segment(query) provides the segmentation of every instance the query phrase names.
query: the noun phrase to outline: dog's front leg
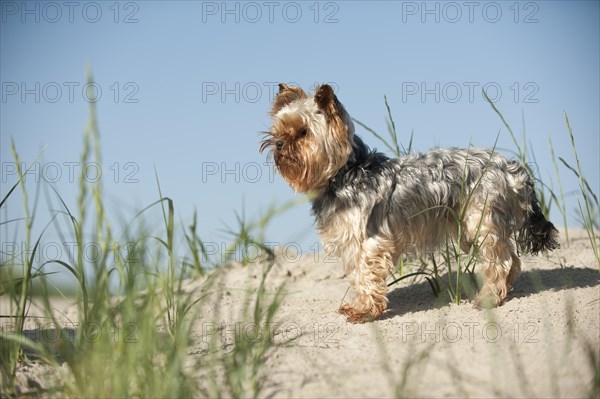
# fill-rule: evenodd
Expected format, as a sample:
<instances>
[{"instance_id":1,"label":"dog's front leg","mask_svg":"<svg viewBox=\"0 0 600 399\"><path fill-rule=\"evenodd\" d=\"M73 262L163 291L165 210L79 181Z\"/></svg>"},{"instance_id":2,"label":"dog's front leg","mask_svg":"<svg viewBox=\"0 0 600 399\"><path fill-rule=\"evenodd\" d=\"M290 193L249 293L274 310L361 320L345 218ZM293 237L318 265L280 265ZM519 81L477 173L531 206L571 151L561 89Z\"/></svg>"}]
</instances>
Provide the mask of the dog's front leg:
<instances>
[{"instance_id":1,"label":"dog's front leg","mask_svg":"<svg viewBox=\"0 0 600 399\"><path fill-rule=\"evenodd\" d=\"M393 266L391 255L387 247L375 239L368 239L363 246L359 263L352 273L351 281L356 293L354 300L349 304L345 304L339 309L340 313L344 314L349 322L356 323L362 323L374 320L380 316L386 309L388 300L386 296L387 288L386 280Z\"/></svg>"}]
</instances>

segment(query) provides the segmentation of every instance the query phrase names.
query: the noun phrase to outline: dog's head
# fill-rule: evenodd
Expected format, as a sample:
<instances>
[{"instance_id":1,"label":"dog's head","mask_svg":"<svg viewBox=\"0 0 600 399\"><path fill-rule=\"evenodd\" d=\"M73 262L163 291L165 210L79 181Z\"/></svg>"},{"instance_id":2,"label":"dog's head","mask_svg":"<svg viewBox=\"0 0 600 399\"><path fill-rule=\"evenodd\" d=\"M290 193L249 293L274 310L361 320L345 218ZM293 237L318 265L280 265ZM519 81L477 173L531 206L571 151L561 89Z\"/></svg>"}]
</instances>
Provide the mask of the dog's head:
<instances>
[{"instance_id":1,"label":"dog's head","mask_svg":"<svg viewBox=\"0 0 600 399\"><path fill-rule=\"evenodd\" d=\"M296 192L318 191L327 185L328 181L346 164L352 151L354 134L354 127L350 117L328 84L317 87L314 94L308 95L300 88L280 83L278 93L273 103L271 114L272 120L272 127L261 144L260 151L268 150L273 157L278 170L284 178Z\"/></svg>"}]
</instances>

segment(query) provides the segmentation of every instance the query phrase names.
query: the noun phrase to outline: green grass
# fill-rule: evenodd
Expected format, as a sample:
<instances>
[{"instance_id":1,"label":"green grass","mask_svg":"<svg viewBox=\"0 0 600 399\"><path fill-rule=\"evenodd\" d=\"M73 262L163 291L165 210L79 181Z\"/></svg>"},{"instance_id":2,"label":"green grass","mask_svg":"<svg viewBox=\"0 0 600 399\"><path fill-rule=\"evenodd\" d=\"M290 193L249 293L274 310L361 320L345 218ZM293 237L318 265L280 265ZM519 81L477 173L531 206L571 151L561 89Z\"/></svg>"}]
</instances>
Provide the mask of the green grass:
<instances>
[{"instance_id":1,"label":"green grass","mask_svg":"<svg viewBox=\"0 0 600 399\"><path fill-rule=\"evenodd\" d=\"M576 169L574 168L562 158L559 157L562 163L578 177L580 185L579 186L583 203L583 207L579 198L578 203L581 221L588 235L595 257L600 272L600 256L598 248L598 243L595 231L598 229L598 217L600 214L600 205L597 197L591 189L582 172L579 158L575 144L575 139L569 121L567 114L565 112L565 119L576 165Z\"/></svg>"},{"instance_id":2,"label":"green grass","mask_svg":"<svg viewBox=\"0 0 600 399\"><path fill-rule=\"evenodd\" d=\"M233 262L259 268L260 278L254 282L250 281L236 317L257 335L274 324L285 293L285 287L267 284L275 255L263 244L266 228L273 219L304 200L294 200L281 204L271 204L259 218L248 221L243 211L236 215L237 225L225 228L230 237L225 259L209 259L196 212L190 221L175 224L176 203L163 193L156 171L157 198L145 207L121 230L109 218L101 182L91 183L80 177L75 208L71 209L53 186L47 185L49 196L60 205L39 235L33 236L40 187L32 194L25 182L17 145L11 141L11 148L20 178L0 201L0 209L12 206L19 191L22 198L23 217L15 220L1 220L6 237L23 235L23 250L0 265L0 294L9 305L6 314L0 315L13 325L12 331L2 331L0 338L2 382L0 396L15 397L21 393L14 374L20 365L36 361L48 365L56 380L30 394L69 397L259 397L269 379L262 369L265 361L278 345L269 333L257 342L236 339L225 347L215 334L211 335L207 349L198 355L190 355L189 349L198 345L193 333L194 323L200 320L217 323L224 312L219 284L224 265ZM446 295L455 303L473 295L477 249L475 245L467 255L461 253L460 238L457 243L449 240L443 251L426 259L403 257L392 277L391 286L404 279L426 279L436 297L441 291L440 276L447 271ZM550 142L559 190L559 196L537 176L541 205L546 213L554 203L558 206L566 223L567 213L560 177L560 165L575 174L580 184L578 217L588 234L599 266L596 236L600 206L582 172L573 133L565 114L573 155L572 162L556 156ZM64 316L53 309L52 301L56 294L76 302L76 329L63 329L57 342L51 346L25 338L27 316L33 300L40 302L46 318L55 326L64 325ZM402 363L402 375L389 375L396 396L409 396L415 379L422 378L431 350L411 353ZM49 227L54 227L62 238L73 237L77 245L74 259L56 259L40 264L34 259ZM360 122L356 122L374 135L393 156L401 156L412 152L412 132L405 147L400 140L388 101L385 97L387 138ZM89 121L84 133L81 163L103 162L95 104L91 102ZM490 102L514 141L519 159L527 165L536 157L528 147L524 128L521 144L498 109ZM73 298L56 285L47 270L50 266L59 267L71 278ZM103 256L92 262L86 260L83 250L88 241L100 245ZM111 246L115 243L132 243L136 250L115 252ZM460 212L452 216L461 224L469 198L465 195ZM589 347L589 363L598 370L597 351ZM147 227L148 221L161 217L162 225L154 230ZM263 255L258 265L250 255L257 248ZM192 291L185 287L190 278L200 282ZM217 311L209 317L202 313L207 307ZM595 382L593 394L599 393L600 378ZM387 349L380 346L385 365ZM184 250L178 249L177 242L185 243ZM391 365L385 371L392 374Z\"/></svg>"},{"instance_id":3,"label":"green grass","mask_svg":"<svg viewBox=\"0 0 600 399\"><path fill-rule=\"evenodd\" d=\"M257 346L243 340L225 355L190 357L188 352L193 342L193 323L204 318L200 311L214 293L215 272L209 272L232 259L208 261L206 249L198 234L197 216L180 232L174 221L175 203L162 194L157 172L158 199L139 212L119 235L108 218L101 181L92 184L79 176L76 209L71 209L51 184L49 193L61 205L39 237L32 238L37 202L32 209L17 147L11 142L12 153L18 169L19 179L2 199L1 207L9 206L19 186L23 199L24 218L14 221L2 220L5 229L12 227L16 237L19 223L24 225L24 258L12 257L0 265L0 293L9 304L8 313L0 315L14 326L10 331L2 331L0 338L2 381L0 396L11 397L22 394L15 378L17 367L28 362L41 362L50 367L56 380L51 382L47 391L41 388L35 395L43 393L68 397L196 397L202 394L196 375L204 370L224 369L224 380L213 381L211 396L255 397L261 392L264 377L261 372L266 354L275 344L267 339ZM282 286L272 293L265 287L265 280L273 262L272 252L259 241L270 220L295 204L287 203L280 207L273 205L257 221L247 222L240 216L238 230L231 230L232 244L242 250L242 263L248 264L247 255L249 245L264 251L267 267L257 291L250 290L240 317L253 323L257 328L272 323L284 293ZM62 338L49 348L46 342L34 342L24 336L27 316L34 294L42 304L45 320L63 332ZM65 243L73 236L77 247L73 260L56 259L36 265L35 256L48 226L54 226ZM91 101L89 120L84 135L81 165L91 161L101 164L102 158L95 104ZM77 314L73 331L59 327L65 325L64 317L53 309L51 291L77 303ZM64 269L74 282L76 298L67 298L44 272L51 265ZM90 242L100 245L102 255L92 261L85 257L84 246ZM146 229L146 220L162 215L163 225L155 230ZM186 280L197 277L202 282L197 290L185 290ZM112 243L131 243L135 251L115 251ZM175 243L181 241L180 233L188 247L183 255L177 253ZM210 353L221 353L216 345ZM57 221L65 219L66 229Z\"/></svg>"},{"instance_id":4,"label":"green grass","mask_svg":"<svg viewBox=\"0 0 600 399\"><path fill-rule=\"evenodd\" d=\"M208 397L219 397L224 396L236 398L258 397L263 390L266 378L262 373L262 367L269 352L278 345L273 340L272 329L275 324L275 316L280 307L285 292L283 286L278 287L273 293L268 291L266 281L274 262L268 262L267 266L261 272L261 278L257 289L247 289L241 310L241 322L237 323L244 328L242 337L234 335L232 341L232 349L228 351L213 351L212 363L219 365L225 371L220 377L211 369ZM219 347L217 340L218 334L213 334L212 337L211 348ZM268 257L274 260L274 254L267 250Z\"/></svg>"}]
</instances>

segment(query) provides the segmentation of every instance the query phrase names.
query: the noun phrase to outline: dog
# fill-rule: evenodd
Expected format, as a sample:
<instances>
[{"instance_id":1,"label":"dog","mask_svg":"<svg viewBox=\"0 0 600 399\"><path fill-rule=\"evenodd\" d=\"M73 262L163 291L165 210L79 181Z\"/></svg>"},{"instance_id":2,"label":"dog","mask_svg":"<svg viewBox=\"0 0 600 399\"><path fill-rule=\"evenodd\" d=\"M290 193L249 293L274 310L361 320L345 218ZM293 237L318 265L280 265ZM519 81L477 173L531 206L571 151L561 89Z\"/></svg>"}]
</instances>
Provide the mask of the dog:
<instances>
[{"instance_id":1,"label":"dog","mask_svg":"<svg viewBox=\"0 0 600 399\"><path fill-rule=\"evenodd\" d=\"M490 149L468 148L435 149L425 153L393 158L371 149L356 135L352 120L328 84L319 86L309 96L299 87L281 84L271 109L272 126L260 144L260 152L267 150L280 174L296 192L307 194L311 200L318 232L325 247L341 260L356 297L338 310L352 323L368 322L380 317L387 307L386 279L403 253L414 252L424 254L439 248L451 239L461 243L461 250L468 254L474 245L483 264L484 283L475 298L475 307L494 307L503 303L521 269L518 251L534 254L559 248L558 231L543 215L535 195L532 178L520 162L510 160Z\"/></svg>"}]
</instances>

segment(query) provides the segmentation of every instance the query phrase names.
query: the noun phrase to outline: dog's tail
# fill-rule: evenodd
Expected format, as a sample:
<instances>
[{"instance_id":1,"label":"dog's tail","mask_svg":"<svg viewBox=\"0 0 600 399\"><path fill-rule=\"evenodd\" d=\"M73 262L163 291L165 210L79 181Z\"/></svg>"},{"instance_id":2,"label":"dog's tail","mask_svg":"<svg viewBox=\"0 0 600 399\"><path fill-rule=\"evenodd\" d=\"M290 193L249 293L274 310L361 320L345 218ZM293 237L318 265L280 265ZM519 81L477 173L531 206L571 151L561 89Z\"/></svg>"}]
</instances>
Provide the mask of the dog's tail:
<instances>
[{"instance_id":1,"label":"dog's tail","mask_svg":"<svg viewBox=\"0 0 600 399\"><path fill-rule=\"evenodd\" d=\"M537 199L535 193L532 181L530 177L526 183L528 187L530 195L530 205L525 222L520 231L518 242L521 250L534 255L540 252L546 252L556 249L560 247L558 235L558 231L552 223L546 219L540 207Z\"/></svg>"}]
</instances>

